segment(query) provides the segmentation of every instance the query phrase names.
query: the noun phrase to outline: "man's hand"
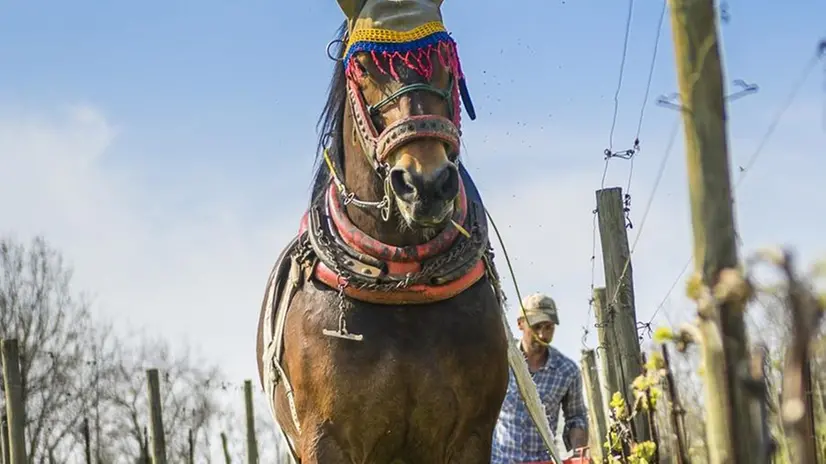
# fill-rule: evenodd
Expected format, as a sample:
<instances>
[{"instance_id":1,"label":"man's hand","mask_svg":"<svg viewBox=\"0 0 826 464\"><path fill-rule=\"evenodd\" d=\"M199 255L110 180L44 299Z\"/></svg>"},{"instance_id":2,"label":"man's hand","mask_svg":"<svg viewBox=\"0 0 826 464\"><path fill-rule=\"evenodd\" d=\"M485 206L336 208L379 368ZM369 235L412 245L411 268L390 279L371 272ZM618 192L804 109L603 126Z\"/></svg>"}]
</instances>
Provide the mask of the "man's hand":
<instances>
[{"instance_id":1,"label":"man's hand","mask_svg":"<svg viewBox=\"0 0 826 464\"><path fill-rule=\"evenodd\" d=\"M569 440L571 448L575 450L582 447L586 447L588 444L588 438L586 433L584 429L578 428L572 428L569 433Z\"/></svg>"}]
</instances>

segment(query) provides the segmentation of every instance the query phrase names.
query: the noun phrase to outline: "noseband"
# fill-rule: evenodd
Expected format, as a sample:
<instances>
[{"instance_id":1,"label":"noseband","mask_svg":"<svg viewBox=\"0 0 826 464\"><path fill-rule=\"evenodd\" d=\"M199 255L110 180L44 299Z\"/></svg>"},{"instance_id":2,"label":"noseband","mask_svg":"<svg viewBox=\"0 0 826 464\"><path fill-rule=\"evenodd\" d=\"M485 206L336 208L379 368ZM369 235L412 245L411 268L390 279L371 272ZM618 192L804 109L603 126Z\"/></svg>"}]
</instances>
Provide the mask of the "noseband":
<instances>
[{"instance_id":1,"label":"noseband","mask_svg":"<svg viewBox=\"0 0 826 464\"><path fill-rule=\"evenodd\" d=\"M441 90L429 84L423 83L408 84L404 86L374 105L368 105L355 79L348 76L348 99L353 114L357 137L364 153L375 170L380 176L385 177L388 171L387 158L395 150L405 144L417 139L427 138L436 139L445 144L450 158L453 162L458 158L460 147L460 133L456 124L449 119L439 115L418 115L402 118L390 124L379 134L371 117L379 114L382 108L405 94L418 91L426 91L447 100L450 114L455 115L452 103L453 84L450 91Z\"/></svg>"}]
</instances>

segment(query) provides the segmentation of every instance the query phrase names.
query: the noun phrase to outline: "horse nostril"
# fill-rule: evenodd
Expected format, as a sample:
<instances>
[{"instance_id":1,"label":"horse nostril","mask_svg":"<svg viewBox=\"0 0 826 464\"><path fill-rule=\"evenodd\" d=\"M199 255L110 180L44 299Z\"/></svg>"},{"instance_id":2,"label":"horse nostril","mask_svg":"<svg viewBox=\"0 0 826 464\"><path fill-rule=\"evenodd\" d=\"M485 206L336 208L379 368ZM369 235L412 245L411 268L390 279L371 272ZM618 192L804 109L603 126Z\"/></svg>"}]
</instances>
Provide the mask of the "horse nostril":
<instances>
[{"instance_id":1,"label":"horse nostril","mask_svg":"<svg viewBox=\"0 0 826 464\"><path fill-rule=\"evenodd\" d=\"M390 181L392 189L397 196L405 200L411 200L415 195L417 190L412 177L405 169L395 168L390 171Z\"/></svg>"},{"instance_id":2,"label":"horse nostril","mask_svg":"<svg viewBox=\"0 0 826 464\"><path fill-rule=\"evenodd\" d=\"M459 188L459 179L458 170L454 165L450 164L445 167L438 175L434 181L434 192L436 197L440 200L449 200L454 198L458 194Z\"/></svg>"}]
</instances>

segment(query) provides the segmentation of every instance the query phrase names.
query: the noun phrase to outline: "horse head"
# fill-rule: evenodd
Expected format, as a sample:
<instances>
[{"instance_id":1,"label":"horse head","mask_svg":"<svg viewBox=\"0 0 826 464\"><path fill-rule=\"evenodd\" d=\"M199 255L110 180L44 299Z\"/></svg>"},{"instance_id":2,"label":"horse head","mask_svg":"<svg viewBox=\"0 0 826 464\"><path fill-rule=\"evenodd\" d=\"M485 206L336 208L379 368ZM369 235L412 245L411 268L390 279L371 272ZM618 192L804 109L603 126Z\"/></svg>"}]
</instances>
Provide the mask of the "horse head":
<instances>
[{"instance_id":1,"label":"horse head","mask_svg":"<svg viewBox=\"0 0 826 464\"><path fill-rule=\"evenodd\" d=\"M339 188L350 188L348 211L355 224L369 234L381 236L387 243L410 244L432 236L449 224L462 190L459 172L461 101L465 96L466 108L469 103L455 43L443 26L440 9L441 0L338 0L347 18L346 31L335 59L340 61L346 103L342 105L341 142L344 177ZM367 217L364 210L372 210L373 214Z\"/></svg>"}]
</instances>

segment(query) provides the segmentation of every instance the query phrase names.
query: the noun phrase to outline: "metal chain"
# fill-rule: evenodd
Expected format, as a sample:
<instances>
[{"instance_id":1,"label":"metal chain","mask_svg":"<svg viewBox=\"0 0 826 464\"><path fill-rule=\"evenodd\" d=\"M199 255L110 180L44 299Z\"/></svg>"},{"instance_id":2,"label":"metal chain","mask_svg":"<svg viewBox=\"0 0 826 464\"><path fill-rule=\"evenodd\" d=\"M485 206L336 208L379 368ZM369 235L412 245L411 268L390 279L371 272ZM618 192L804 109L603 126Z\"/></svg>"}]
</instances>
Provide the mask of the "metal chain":
<instances>
[{"instance_id":1,"label":"metal chain","mask_svg":"<svg viewBox=\"0 0 826 464\"><path fill-rule=\"evenodd\" d=\"M391 196L391 191L388 177L384 177L384 188L385 192L383 198L379 201L369 201L361 200L356 197L354 192L349 191L343 179L339 177L332 160L329 155L329 149L328 144L333 135L329 132L324 135L323 142L324 145L323 155L331 177L337 188L345 206L351 203L358 207L365 209L375 208L379 210L383 221L387 222L390 218ZM386 166L385 170L390 170Z\"/></svg>"}]
</instances>

